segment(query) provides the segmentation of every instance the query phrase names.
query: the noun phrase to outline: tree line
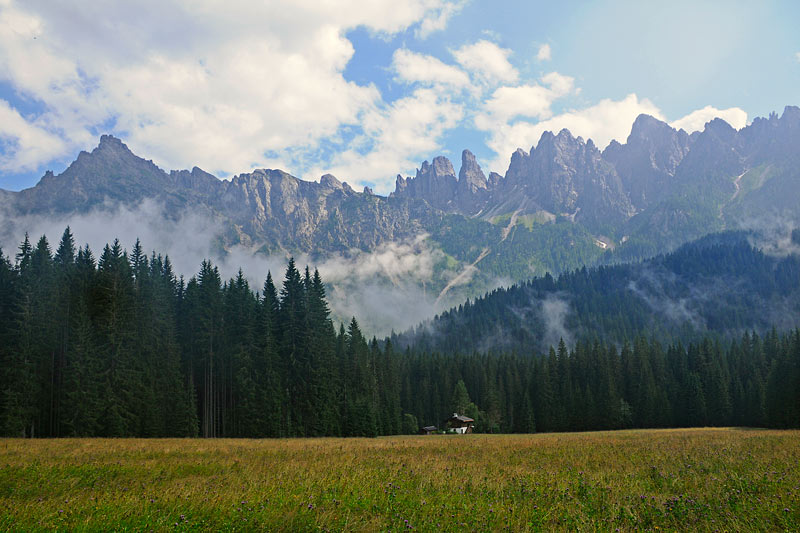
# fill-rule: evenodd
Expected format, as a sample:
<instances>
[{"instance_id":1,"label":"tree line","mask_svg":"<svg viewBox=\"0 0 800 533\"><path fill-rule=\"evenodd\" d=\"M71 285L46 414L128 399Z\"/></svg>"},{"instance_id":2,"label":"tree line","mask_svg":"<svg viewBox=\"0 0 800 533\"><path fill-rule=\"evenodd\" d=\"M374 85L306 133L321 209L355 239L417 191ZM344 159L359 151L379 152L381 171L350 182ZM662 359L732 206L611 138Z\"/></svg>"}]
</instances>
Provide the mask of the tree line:
<instances>
[{"instance_id":1,"label":"tree line","mask_svg":"<svg viewBox=\"0 0 800 533\"><path fill-rule=\"evenodd\" d=\"M453 411L473 416L478 432L519 432L710 425L800 427L800 332L747 334L731 343L707 338L684 346L641 337L619 344L606 340L581 340L570 349L563 341L549 351L443 352L412 344L401 349L391 340L366 339L355 318L335 328L320 275L289 261L283 279L277 285L269 272L261 289L253 290L242 272L225 281L212 263L204 260L197 274L187 280L176 275L167 256L146 253L138 240L129 253L117 241L104 247L97 260L88 246L78 248L68 227L54 252L44 236L33 246L27 236L12 259L0 251L0 435L21 437L103 436L108 437L196 437L374 436L416 432L421 425L440 425Z\"/></svg>"}]
</instances>

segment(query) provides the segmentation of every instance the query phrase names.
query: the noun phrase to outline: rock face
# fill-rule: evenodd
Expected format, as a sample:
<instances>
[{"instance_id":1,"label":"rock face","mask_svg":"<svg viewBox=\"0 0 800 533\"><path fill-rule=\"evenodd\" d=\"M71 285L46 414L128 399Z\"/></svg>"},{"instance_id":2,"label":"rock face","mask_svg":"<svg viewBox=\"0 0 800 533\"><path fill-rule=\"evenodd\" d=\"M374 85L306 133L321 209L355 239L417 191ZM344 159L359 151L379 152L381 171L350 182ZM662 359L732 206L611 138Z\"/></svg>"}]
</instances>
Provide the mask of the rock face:
<instances>
[{"instance_id":1,"label":"rock face","mask_svg":"<svg viewBox=\"0 0 800 533\"><path fill-rule=\"evenodd\" d=\"M92 153L83 152L61 175L47 172L36 186L16 193L0 191L15 215L28 214L58 215L87 212L94 208L104 208L116 205L136 205L148 198L163 203L165 216L176 217L187 211L205 215L219 221L226 244L263 245L267 251L287 250L311 252L323 252L346 250L351 248L372 249L382 242L411 237L421 232L423 223L436 215L424 202L376 197L369 192L360 194L331 175L324 175L319 183L303 181L280 170L260 169L224 181L196 167L191 170L172 171L168 174L152 163L136 156L119 139L104 135Z\"/></svg>"},{"instance_id":2,"label":"rock face","mask_svg":"<svg viewBox=\"0 0 800 533\"><path fill-rule=\"evenodd\" d=\"M462 155L462 162L458 177L456 177L452 163L446 157L440 156L433 159L432 163L424 161L414 177L405 179L398 174L396 181L396 187L392 197L424 200L433 207L442 211L470 215L480 210L488 198L489 184L474 155L468 150L463 150Z\"/></svg>"},{"instance_id":3,"label":"rock face","mask_svg":"<svg viewBox=\"0 0 800 533\"><path fill-rule=\"evenodd\" d=\"M325 252L357 248L368 250L382 243L434 230L447 213L499 222L514 219L510 215L534 215L530 220L570 220L591 234L620 240L646 241L653 245L651 252L730 225L773 208L800 217L800 108L789 106L780 117L774 113L738 131L718 118L708 123L703 131L690 135L648 115L638 116L624 145L614 141L601 153L592 141L573 136L569 131L545 132L530 151L519 149L513 153L504 176L492 171L487 178L471 151L463 150L458 176L446 156L423 162L414 177L397 176L394 192L388 197L377 196L367 187L360 193L328 173L317 182L302 181L280 170L258 169L224 182L200 169L164 172L151 162L136 156L119 139L104 135L92 153L82 152L60 176L48 171L36 186L17 193L0 190L0 210L11 215L77 213L117 203L134 204L151 197L163 203L168 213L190 210L210 215L226 229L225 242L258 245L270 250Z\"/></svg>"},{"instance_id":4,"label":"rock face","mask_svg":"<svg viewBox=\"0 0 800 533\"><path fill-rule=\"evenodd\" d=\"M703 131L690 135L646 114L637 117L625 144L614 141L601 153L591 141L573 137L569 131L546 132L529 152L518 148L512 155L505 176L492 172L487 181L470 151L464 151L458 182L454 180L448 163L444 172L438 174L425 162L415 178L402 179L399 175L394 196L418 198L443 211L493 220L495 216L543 212L569 218L596 233L642 231L650 218L656 234L671 233L681 234L686 227L698 227L698 204L705 203L703 216L719 218L721 213L736 211L727 205L740 186L737 178L758 165L769 165L769 178L779 164L784 178L763 183L742 202L741 212L753 212L746 207L760 197L759 208L787 204L798 199L794 194L778 198L777 183L783 190L796 191L800 164L800 108L788 106L779 119L777 114L755 119L751 125L737 131L721 119L710 120Z\"/></svg>"},{"instance_id":5,"label":"rock face","mask_svg":"<svg viewBox=\"0 0 800 533\"><path fill-rule=\"evenodd\" d=\"M606 162L592 141L584 142L582 138L574 138L568 130L561 130L557 136L545 131L536 147L527 156L522 150L514 154L506 179L513 191L530 199L540 209L559 215L564 215L598 228L608 224L617 224L629 218L634 212L614 167Z\"/></svg>"},{"instance_id":6,"label":"rock face","mask_svg":"<svg viewBox=\"0 0 800 533\"><path fill-rule=\"evenodd\" d=\"M668 193L677 168L689 150L689 136L685 131L672 128L667 124L648 115L640 115L634 123L626 144L622 145L615 140L603 151L603 158L614 166L620 177L623 188L628 192L631 202L640 210L656 203Z\"/></svg>"},{"instance_id":7,"label":"rock face","mask_svg":"<svg viewBox=\"0 0 800 533\"><path fill-rule=\"evenodd\" d=\"M493 172L488 181L472 153L465 149L462 155L462 167L456 182L449 161L438 158L441 172L425 162L415 178L404 180L399 176L394 196L419 198L444 211L473 216L477 214L487 218L514 211L524 214L543 210L558 215L563 215L599 228L624 221L633 214L633 209L613 166L606 161L594 144L572 136L568 130L562 130L557 136L547 131L530 153L519 149L513 154L505 178Z\"/></svg>"},{"instance_id":8,"label":"rock face","mask_svg":"<svg viewBox=\"0 0 800 533\"><path fill-rule=\"evenodd\" d=\"M455 200L458 182L451 162L446 157L438 156L433 159L432 164L425 160L418 170L415 177L404 180L399 176L394 196L426 200L432 207L446 211L451 211L455 212L459 210Z\"/></svg>"},{"instance_id":9,"label":"rock face","mask_svg":"<svg viewBox=\"0 0 800 533\"><path fill-rule=\"evenodd\" d=\"M472 152L465 149L462 153L462 162L457 185L456 201L460 211L466 214L472 215L480 211L488 198L488 189L489 185L486 177Z\"/></svg>"}]
</instances>

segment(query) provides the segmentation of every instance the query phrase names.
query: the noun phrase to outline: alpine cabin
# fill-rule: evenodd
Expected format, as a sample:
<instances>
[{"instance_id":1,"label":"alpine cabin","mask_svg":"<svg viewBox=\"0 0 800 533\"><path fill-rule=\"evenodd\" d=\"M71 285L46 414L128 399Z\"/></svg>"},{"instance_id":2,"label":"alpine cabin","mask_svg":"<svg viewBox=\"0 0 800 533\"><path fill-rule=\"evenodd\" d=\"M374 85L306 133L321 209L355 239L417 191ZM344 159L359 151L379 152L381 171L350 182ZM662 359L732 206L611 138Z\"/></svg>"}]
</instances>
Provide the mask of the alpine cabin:
<instances>
[{"instance_id":1,"label":"alpine cabin","mask_svg":"<svg viewBox=\"0 0 800 533\"><path fill-rule=\"evenodd\" d=\"M454 432L460 434L472 433L474 426L474 419L466 416L455 413L447 421L447 427Z\"/></svg>"}]
</instances>

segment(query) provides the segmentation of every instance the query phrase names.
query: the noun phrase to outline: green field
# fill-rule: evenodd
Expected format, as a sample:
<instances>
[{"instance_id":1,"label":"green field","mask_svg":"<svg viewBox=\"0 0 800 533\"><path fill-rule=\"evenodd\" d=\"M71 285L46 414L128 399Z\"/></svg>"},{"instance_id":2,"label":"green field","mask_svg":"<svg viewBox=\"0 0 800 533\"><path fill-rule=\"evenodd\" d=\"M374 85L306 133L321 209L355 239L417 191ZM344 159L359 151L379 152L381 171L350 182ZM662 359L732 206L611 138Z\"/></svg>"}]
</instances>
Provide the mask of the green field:
<instances>
[{"instance_id":1,"label":"green field","mask_svg":"<svg viewBox=\"0 0 800 533\"><path fill-rule=\"evenodd\" d=\"M721 429L693 429L532 435L393 437L369 439L209 440L0 440L0 530L255 530L288 531L321 530L372 531L380 530L545 531L554 529L615 531L670 530L771 531L800 530L800 431Z\"/></svg>"}]
</instances>

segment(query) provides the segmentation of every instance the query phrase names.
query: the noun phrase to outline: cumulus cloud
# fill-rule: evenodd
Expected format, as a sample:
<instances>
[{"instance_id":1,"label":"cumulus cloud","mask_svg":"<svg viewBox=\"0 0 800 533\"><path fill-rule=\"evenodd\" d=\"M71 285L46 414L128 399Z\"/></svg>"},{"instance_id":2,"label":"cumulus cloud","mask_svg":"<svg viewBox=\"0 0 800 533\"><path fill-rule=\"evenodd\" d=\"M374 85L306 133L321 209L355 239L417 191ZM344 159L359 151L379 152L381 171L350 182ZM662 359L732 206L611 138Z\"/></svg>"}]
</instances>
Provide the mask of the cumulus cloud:
<instances>
[{"instance_id":1,"label":"cumulus cloud","mask_svg":"<svg viewBox=\"0 0 800 533\"><path fill-rule=\"evenodd\" d=\"M19 140L6 149L4 167L21 169L41 165L53 157L69 155L96 142L96 131L111 130L124 137L133 150L153 158L164 168L201 167L226 174L261 166L303 167L318 156L320 143L341 140L342 128L357 127L370 113L383 113L386 105L375 86L348 82L342 73L355 51L345 32L361 26L375 33L390 35L417 26L422 35L441 28L456 10L445 0L415 0L399 3L383 0L365 3L352 0L319 3L308 0L259 3L235 0L223 3L182 0L114 3L9 0L0 4L0 77L25 98L42 104L39 115L13 129ZM35 153L25 148L34 128L49 135L48 148Z\"/></svg>"},{"instance_id":2,"label":"cumulus cloud","mask_svg":"<svg viewBox=\"0 0 800 533\"><path fill-rule=\"evenodd\" d=\"M9 148L6 153L0 154L0 171L18 172L36 169L42 160L49 160L63 153L66 143L59 137L47 131L47 129L35 121L29 122L5 101L0 99L0 138Z\"/></svg>"},{"instance_id":3,"label":"cumulus cloud","mask_svg":"<svg viewBox=\"0 0 800 533\"><path fill-rule=\"evenodd\" d=\"M467 0L457 2L447 3L442 5L435 9L423 19L415 33L417 37L424 39L434 32L444 30L450 18L463 8Z\"/></svg>"},{"instance_id":4,"label":"cumulus cloud","mask_svg":"<svg viewBox=\"0 0 800 533\"><path fill-rule=\"evenodd\" d=\"M463 46L452 52L457 62L480 81L487 84L495 84L516 82L519 75L517 70L513 67L508 58L513 52L509 49L505 49L492 42L485 40L481 40L475 43Z\"/></svg>"},{"instance_id":5,"label":"cumulus cloud","mask_svg":"<svg viewBox=\"0 0 800 533\"><path fill-rule=\"evenodd\" d=\"M573 78L553 72L544 76L541 80L543 85L530 85L504 86L496 89L489 100L485 103L484 108L488 115L479 115L477 121L482 129L490 130L492 121L504 122L512 118L519 116L535 118L547 118L552 115L551 108L554 101L572 92L574 83Z\"/></svg>"},{"instance_id":6,"label":"cumulus cloud","mask_svg":"<svg viewBox=\"0 0 800 533\"><path fill-rule=\"evenodd\" d=\"M433 56L415 53L403 48L394 51L392 65L399 80L409 83L419 83L429 85L435 85L439 84L451 86L457 88L464 88L470 86L470 80L466 73L457 67L446 64Z\"/></svg>"},{"instance_id":7,"label":"cumulus cloud","mask_svg":"<svg viewBox=\"0 0 800 533\"><path fill-rule=\"evenodd\" d=\"M551 60L551 48L549 44L544 44L539 47L536 57L538 61L547 61Z\"/></svg>"},{"instance_id":8,"label":"cumulus cloud","mask_svg":"<svg viewBox=\"0 0 800 533\"><path fill-rule=\"evenodd\" d=\"M377 110L365 116L362 125L365 134L357 136L351 143L351 147L335 155L328 164L314 168L308 173L312 176L318 175L325 169L338 176L346 176L358 183L375 179L375 192L388 193L399 169L414 168L420 154L431 154L441 149L440 139L446 131L455 127L461 120L464 113L464 101L454 101L450 95L431 88L419 88L407 97L401 98L385 109Z\"/></svg>"},{"instance_id":9,"label":"cumulus cloud","mask_svg":"<svg viewBox=\"0 0 800 533\"><path fill-rule=\"evenodd\" d=\"M647 113L663 118L656 106L632 94L620 100L608 99L580 109L568 109L568 96L579 93L573 78L553 71L538 80L523 79L511 61L512 51L484 38L451 50L453 65L436 57L401 48L392 55L391 72L405 87L398 99L386 99L375 84L349 82L343 74L355 52L346 32L359 27L385 37L412 30L420 39L444 27L465 2L441 0L315 2L311 0L276 0L268 3L173 0L144 0L134 3L49 0L0 0L0 78L23 100L36 103L36 113L23 112L7 101L0 101L0 172L28 171L95 145L98 133L108 131L122 137L132 149L168 169L198 166L222 176L261 167L281 168L310 180L328 171L356 185L371 184L379 194L390 192L396 173L413 171L419 161L437 154L450 130L470 123L489 136L488 146L497 156L490 166L502 172L513 149L533 145L545 130L567 128L603 147L613 138L625 139L636 114ZM739 129L748 118L739 108L721 110L708 106L672 123L692 132L717 115ZM538 61L550 60L551 46L542 43L535 55Z\"/></svg>"},{"instance_id":10,"label":"cumulus cloud","mask_svg":"<svg viewBox=\"0 0 800 533\"><path fill-rule=\"evenodd\" d=\"M696 110L681 118L670 123L671 126L677 129L683 129L689 133L703 130L706 123L716 118L720 118L724 120L737 130L747 126L747 113L738 107L734 107L722 110L709 105L701 109Z\"/></svg>"}]
</instances>

